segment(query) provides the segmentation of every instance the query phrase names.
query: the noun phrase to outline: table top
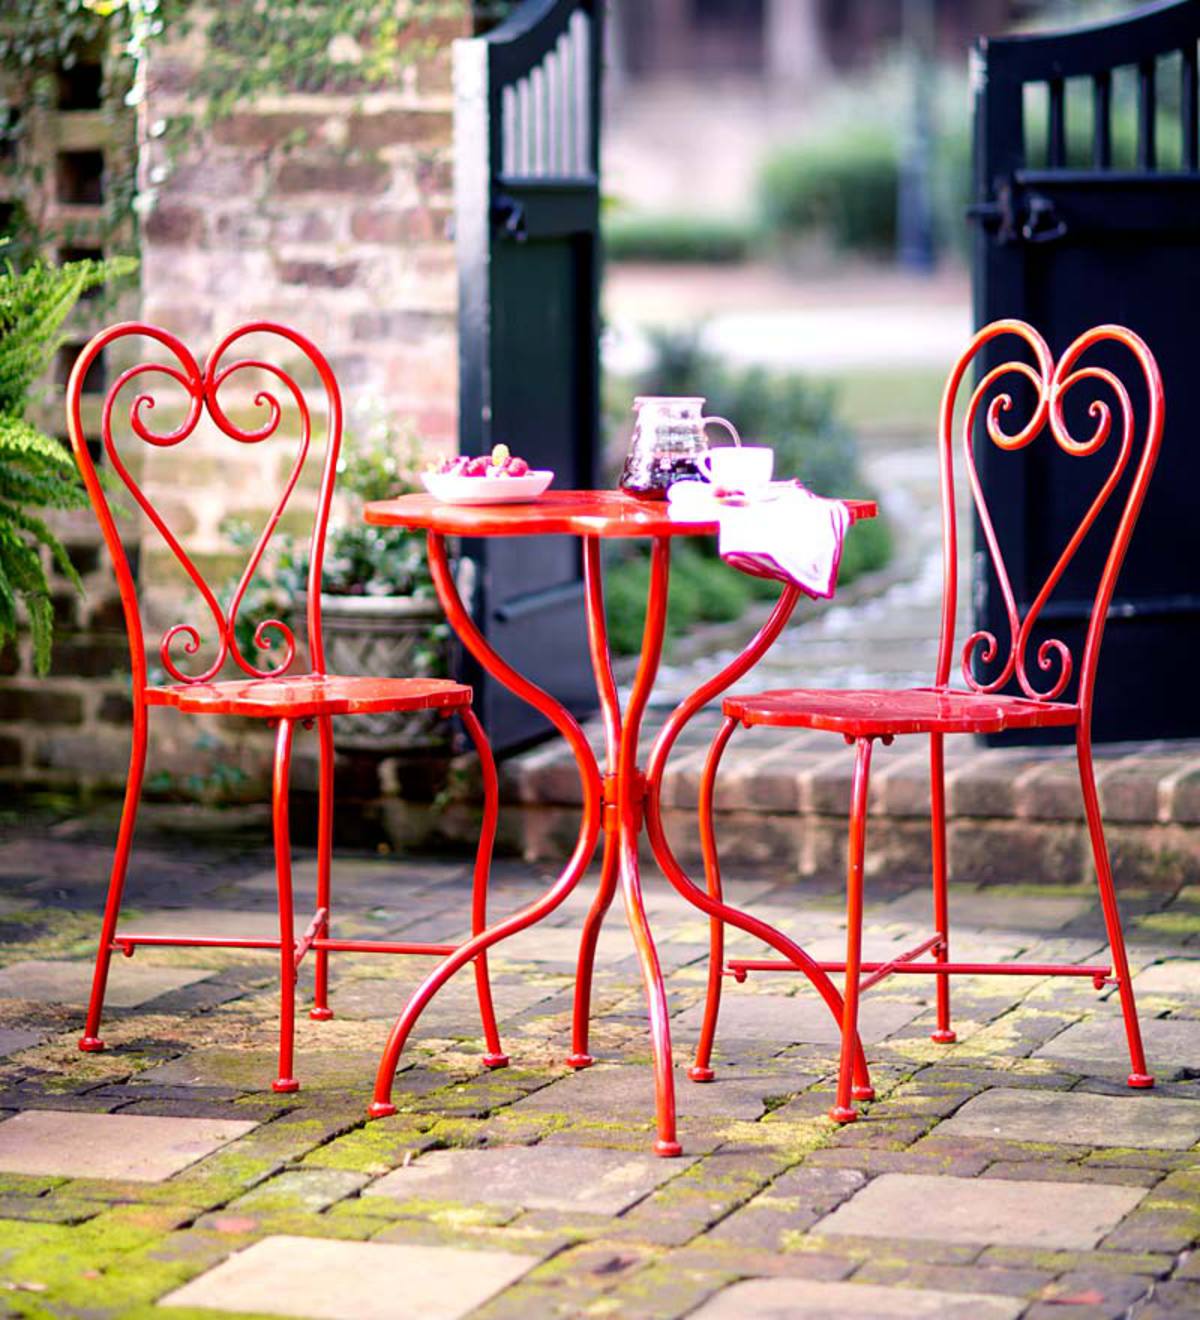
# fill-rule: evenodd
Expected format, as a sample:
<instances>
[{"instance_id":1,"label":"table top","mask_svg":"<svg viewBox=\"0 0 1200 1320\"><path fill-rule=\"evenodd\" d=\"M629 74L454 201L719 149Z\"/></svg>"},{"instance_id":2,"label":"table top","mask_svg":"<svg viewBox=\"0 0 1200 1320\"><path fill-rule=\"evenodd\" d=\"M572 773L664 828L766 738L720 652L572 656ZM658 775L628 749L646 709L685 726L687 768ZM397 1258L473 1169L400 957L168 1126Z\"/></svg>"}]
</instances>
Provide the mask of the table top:
<instances>
[{"instance_id":1,"label":"table top","mask_svg":"<svg viewBox=\"0 0 1200 1320\"><path fill-rule=\"evenodd\" d=\"M368 524L419 528L451 535L474 536L568 534L603 538L714 535L720 530L716 519L691 521L671 516L666 501L643 500L617 490L585 491L550 491L529 502L487 505L458 505L439 502L431 494L417 493L366 504L363 515ZM845 500L853 521L876 517L877 505L871 500Z\"/></svg>"}]
</instances>

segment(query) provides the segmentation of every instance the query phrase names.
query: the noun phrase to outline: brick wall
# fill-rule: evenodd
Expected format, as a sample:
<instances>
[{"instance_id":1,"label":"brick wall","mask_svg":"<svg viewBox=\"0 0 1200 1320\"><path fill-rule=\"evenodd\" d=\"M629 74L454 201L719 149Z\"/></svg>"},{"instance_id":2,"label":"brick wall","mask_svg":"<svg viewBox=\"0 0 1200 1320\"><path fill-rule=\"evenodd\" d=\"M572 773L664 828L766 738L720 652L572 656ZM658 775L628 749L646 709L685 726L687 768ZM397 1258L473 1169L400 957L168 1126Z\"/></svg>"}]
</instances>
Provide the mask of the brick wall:
<instances>
[{"instance_id":1,"label":"brick wall","mask_svg":"<svg viewBox=\"0 0 1200 1320\"><path fill-rule=\"evenodd\" d=\"M411 425L425 449L453 451L457 433L457 291L452 232L452 111L450 41L466 31L466 20L423 29L420 47L384 93L359 89L262 97L180 137L169 128L184 116L203 122L194 83L207 55L202 21L182 40L160 43L149 58L144 99L135 111L139 187L143 208L136 248L141 258L140 306L121 309L176 332L202 358L227 330L251 318L279 319L309 335L330 358L345 395L350 426L361 412ZM65 529L89 584L84 603L64 589L52 678L34 678L26 646L0 657L0 782L68 790L116 788L123 783L128 752L128 661L122 624L107 564L88 515L73 516ZM237 562L220 526L231 513L260 525L295 451L286 435L261 446L240 446L211 431L193 435L181 448L149 456L142 474L145 487L216 586L227 581ZM231 765L244 774L246 795L261 793L270 744L242 722L185 720L155 712L149 771L152 784L185 792L228 791L214 773ZM152 656L162 628L178 621L204 622L204 605L186 586L154 530L130 517L121 529L138 561ZM51 204L61 145L77 152L109 150L101 111L51 110L31 149L45 166ZM98 232L100 201L69 204L73 234ZM48 423L61 430L61 372ZM316 471L304 478L297 498L310 500ZM93 328L84 311L73 347ZM161 427L171 412L160 407L153 420Z\"/></svg>"}]
</instances>

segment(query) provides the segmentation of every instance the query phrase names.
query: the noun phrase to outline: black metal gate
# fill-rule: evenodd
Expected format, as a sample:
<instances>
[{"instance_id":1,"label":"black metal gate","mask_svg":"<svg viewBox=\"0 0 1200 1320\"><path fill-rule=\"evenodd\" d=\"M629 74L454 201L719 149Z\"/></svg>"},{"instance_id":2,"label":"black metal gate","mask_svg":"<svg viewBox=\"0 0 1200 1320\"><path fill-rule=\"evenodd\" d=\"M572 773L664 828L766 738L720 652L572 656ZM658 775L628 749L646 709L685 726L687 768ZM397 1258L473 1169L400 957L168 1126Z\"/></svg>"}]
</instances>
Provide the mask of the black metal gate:
<instances>
[{"instance_id":1,"label":"black metal gate","mask_svg":"<svg viewBox=\"0 0 1200 1320\"><path fill-rule=\"evenodd\" d=\"M1112 605L1097 686L1094 728L1098 740L1200 735L1200 686L1194 680L1195 655L1200 654L1200 516L1196 513L1200 455L1196 434L1200 403L1200 173L1198 169L1197 72L1200 0L1175 0L1146 7L1125 19L1059 33L980 40L974 53L975 117L974 291L976 325L1012 315L1035 324L1057 354L1084 328L1106 321L1127 325L1145 338L1161 365L1167 402L1165 435L1159 464ZM1049 444L1006 455L981 442L980 473L1023 610L1040 587L1092 494L1078 489L1078 467ZM1105 528L1097 525L1042 616L1077 654L1099 569ZM1005 637L1008 629L999 592L984 554L975 560L975 625ZM981 371L1001 360L1002 342Z\"/></svg>"},{"instance_id":2,"label":"black metal gate","mask_svg":"<svg viewBox=\"0 0 1200 1320\"><path fill-rule=\"evenodd\" d=\"M482 453L501 440L537 468L553 468L558 490L595 486L599 430L598 299L599 249L599 138L603 0L526 0L507 21L483 37L455 43L456 216L459 277L460 451ZM573 537L467 541L463 547L478 567L473 611L487 638L523 673L578 712L595 704L584 622L581 554ZM540 717L472 665L465 677L475 685L480 714L497 749L520 745L550 728Z\"/></svg>"}]
</instances>

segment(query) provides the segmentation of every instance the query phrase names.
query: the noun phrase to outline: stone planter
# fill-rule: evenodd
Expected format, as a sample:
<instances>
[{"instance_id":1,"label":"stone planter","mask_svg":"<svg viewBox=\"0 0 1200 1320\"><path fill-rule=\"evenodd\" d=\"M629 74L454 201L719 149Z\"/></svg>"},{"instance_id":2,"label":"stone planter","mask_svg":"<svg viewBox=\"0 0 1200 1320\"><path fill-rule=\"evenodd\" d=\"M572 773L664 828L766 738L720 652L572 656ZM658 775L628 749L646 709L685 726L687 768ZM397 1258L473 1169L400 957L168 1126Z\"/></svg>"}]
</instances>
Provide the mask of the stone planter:
<instances>
[{"instance_id":1,"label":"stone planter","mask_svg":"<svg viewBox=\"0 0 1200 1320\"><path fill-rule=\"evenodd\" d=\"M436 646L431 641L430 631L445 620L441 605L436 599L424 600L403 597L341 596L322 594L321 603L326 665L330 673L379 677L442 677L449 673L449 639ZM453 725L435 712L420 711L347 716L334 718L335 741L339 750L373 752L381 755L420 750L449 750ZM307 599L297 596L294 610L298 620L303 618Z\"/></svg>"}]
</instances>

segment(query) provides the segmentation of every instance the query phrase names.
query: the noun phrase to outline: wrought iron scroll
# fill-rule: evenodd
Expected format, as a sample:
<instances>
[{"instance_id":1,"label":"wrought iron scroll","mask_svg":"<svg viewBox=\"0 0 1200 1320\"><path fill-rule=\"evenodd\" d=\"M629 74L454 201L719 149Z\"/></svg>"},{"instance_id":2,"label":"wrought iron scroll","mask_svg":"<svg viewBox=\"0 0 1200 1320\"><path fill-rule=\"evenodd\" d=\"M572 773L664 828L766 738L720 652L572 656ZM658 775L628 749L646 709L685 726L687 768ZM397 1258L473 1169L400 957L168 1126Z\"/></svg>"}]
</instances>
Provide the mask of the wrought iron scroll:
<instances>
[{"instance_id":1,"label":"wrought iron scroll","mask_svg":"<svg viewBox=\"0 0 1200 1320\"><path fill-rule=\"evenodd\" d=\"M1135 414L1129 392L1118 376L1105 367L1077 363L1098 342L1116 343L1130 350L1140 365L1150 395L1145 444L1117 532L1097 588L1080 669L1079 701L1090 700L1095 655L1111 595L1158 450L1162 426L1162 386L1152 355L1138 336L1118 326L1100 326L1079 336L1055 365L1043 338L1027 324L1013 320L996 322L980 331L957 364L943 400L941 426L942 468L952 465L953 417L958 387L969 364L984 344L1002 335L1016 336L1030 349L1036 365L1016 359L989 369L972 391L961 427L967 474L978 519L1000 590L1010 631L1006 649L991 631L979 630L968 636L961 651L961 672L968 689L980 693L997 693L1014 679L1025 698L1050 702L1063 695L1077 667L1069 647L1058 637L1039 642L1035 655L1036 669L1049 676L1048 685L1038 687L1029 671L1027 649L1043 610L1073 558L1126 473L1135 442ZM977 471L974 439L979 432L999 448L1009 452L1026 448L1048 427L1054 442L1070 457L1087 458L1104 449L1116 422L1120 438L1109 472L1037 594L1022 617ZM1064 400L1086 382L1110 391L1116 407L1100 395L1091 400L1086 411L1095 424L1089 436L1072 436L1064 415ZM1018 428L1006 431L1001 419L1013 409L1013 394L997 387L1007 380L1026 383L1036 394L1028 419ZM937 682L945 685L949 675L949 633L943 639ZM1000 666L991 678L976 677L979 667ZM954 550L953 521L948 523L949 549ZM953 601L948 599L946 617L953 618Z\"/></svg>"},{"instance_id":2,"label":"wrought iron scroll","mask_svg":"<svg viewBox=\"0 0 1200 1320\"><path fill-rule=\"evenodd\" d=\"M114 339L137 336L155 339L175 356L178 365L159 362L140 363L122 372L105 395L101 422L103 447L110 464L196 588L215 625L217 651L203 672L188 674L180 666L178 652L195 656L202 644L201 628L190 622L175 623L164 634L158 648L159 661L172 680L189 685L211 682L230 659L250 678L267 679L285 675L296 656L296 639L291 626L276 617L263 620L255 628L252 642L259 651L270 652L282 643L282 656L273 666L257 665L243 653L236 634L239 609L306 463L311 443L312 419L306 395L294 378L277 365L255 356L225 361L233 344L255 333L276 334L296 345L317 369L326 391L330 417L329 441L310 556L309 648L314 669L323 670L318 606L321 560L341 428L340 402L334 378L322 355L302 336L282 326L263 322L240 327L225 338L202 370L184 344L168 332L134 322L116 326L98 336L80 357L81 366ZM119 395L134 381L139 387L128 407L129 427L135 436L158 449L174 448L189 438L205 413L222 433L240 444L260 444L276 434L287 411L284 400L290 399L301 430L295 458L283 489L253 547L227 607L223 607L216 594L122 458L114 439L113 420ZM233 421L219 399L223 387L233 376L250 371L265 374L275 382L254 392L253 406L264 411L261 425L244 427ZM185 417L173 430L156 431L149 417L157 402L147 377L180 387L188 400Z\"/></svg>"}]
</instances>

